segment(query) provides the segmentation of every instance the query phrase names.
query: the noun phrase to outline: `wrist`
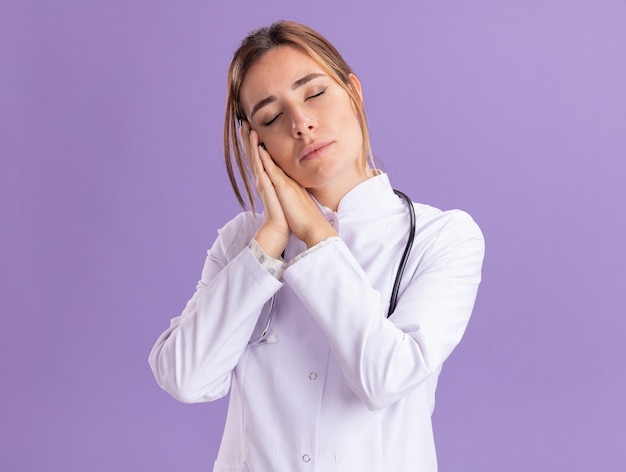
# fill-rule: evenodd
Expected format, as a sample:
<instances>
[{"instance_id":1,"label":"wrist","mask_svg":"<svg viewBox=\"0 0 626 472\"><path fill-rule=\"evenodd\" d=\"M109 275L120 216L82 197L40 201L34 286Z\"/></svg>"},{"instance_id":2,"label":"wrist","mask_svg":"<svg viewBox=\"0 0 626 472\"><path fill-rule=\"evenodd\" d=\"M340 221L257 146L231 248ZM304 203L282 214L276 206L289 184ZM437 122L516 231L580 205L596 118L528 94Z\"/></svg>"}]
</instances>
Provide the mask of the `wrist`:
<instances>
[{"instance_id":1,"label":"wrist","mask_svg":"<svg viewBox=\"0 0 626 472\"><path fill-rule=\"evenodd\" d=\"M318 243L331 237L338 236L337 231L330 225L325 228L320 228L305 237L304 241L307 247L310 248L318 244Z\"/></svg>"},{"instance_id":2,"label":"wrist","mask_svg":"<svg viewBox=\"0 0 626 472\"><path fill-rule=\"evenodd\" d=\"M263 251L268 255L276 259L280 258L287 244L289 237L289 232L285 233L285 232L264 224L258 230L254 238Z\"/></svg>"}]
</instances>

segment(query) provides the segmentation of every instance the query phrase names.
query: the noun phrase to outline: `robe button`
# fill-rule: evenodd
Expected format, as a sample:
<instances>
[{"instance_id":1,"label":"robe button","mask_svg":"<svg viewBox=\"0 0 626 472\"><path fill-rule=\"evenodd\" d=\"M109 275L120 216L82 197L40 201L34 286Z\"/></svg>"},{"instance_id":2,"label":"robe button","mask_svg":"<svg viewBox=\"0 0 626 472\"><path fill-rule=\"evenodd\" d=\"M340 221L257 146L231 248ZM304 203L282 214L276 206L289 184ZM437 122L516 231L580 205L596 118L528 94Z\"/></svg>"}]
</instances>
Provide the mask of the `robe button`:
<instances>
[{"instance_id":1,"label":"robe button","mask_svg":"<svg viewBox=\"0 0 626 472\"><path fill-rule=\"evenodd\" d=\"M311 459L310 455L308 454L304 454L302 457L302 461L306 463L308 463Z\"/></svg>"},{"instance_id":2,"label":"robe button","mask_svg":"<svg viewBox=\"0 0 626 472\"><path fill-rule=\"evenodd\" d=\"M316 380L318 376L316 372L311 372L309 375L309 379L313 381L315 381Z\"/></svg>"}]
</instances>

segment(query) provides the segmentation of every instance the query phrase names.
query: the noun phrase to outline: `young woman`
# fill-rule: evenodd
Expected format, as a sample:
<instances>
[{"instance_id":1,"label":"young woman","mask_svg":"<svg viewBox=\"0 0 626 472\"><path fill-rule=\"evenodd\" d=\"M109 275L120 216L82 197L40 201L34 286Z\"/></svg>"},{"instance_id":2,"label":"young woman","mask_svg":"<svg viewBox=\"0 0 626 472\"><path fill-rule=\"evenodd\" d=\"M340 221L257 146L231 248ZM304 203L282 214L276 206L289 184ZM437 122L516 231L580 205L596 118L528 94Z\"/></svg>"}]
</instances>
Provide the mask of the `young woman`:
<instances>
[{"instance_id":1,"label":"young woman","mask_svg":"<svg viewBox=\"0 0 626 472\"><path fill-rule=\"evenodd\" d=\"M278 22L245 38L231 62L225 126L225 158L237 200L244 206L243 186L250 208L255 208L254 189L263 207L263 214L244 211L223 227L209 252L196 291L184 310L156 342L149 359L158 384L181 402L212 401L231 393L224 435L214 471L338 471L431 472L437 469L431 422L437 380L442 364L460 340L469 319L479 283L484 246L480 229L464 211L443 211L405 201L394 193L387 176L373 168L360 82L329 41L306 26L290 22ZM403 276L397 277L412 225L415 229Z\"/></svg>"}]
</instances>

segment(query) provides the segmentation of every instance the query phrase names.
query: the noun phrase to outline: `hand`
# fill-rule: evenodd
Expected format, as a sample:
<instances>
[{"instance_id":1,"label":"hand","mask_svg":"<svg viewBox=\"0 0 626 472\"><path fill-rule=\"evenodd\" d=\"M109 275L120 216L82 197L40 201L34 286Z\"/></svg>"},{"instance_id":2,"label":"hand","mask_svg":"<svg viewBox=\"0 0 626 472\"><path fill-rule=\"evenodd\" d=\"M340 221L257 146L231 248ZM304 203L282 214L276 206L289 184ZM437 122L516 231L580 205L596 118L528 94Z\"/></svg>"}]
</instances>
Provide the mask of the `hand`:
<instances>
[{"instance_id":1,"label":"hand","mask_svg":"<svg viewBox=\"0 0 626 472\"><path fill-rule=\"evenodd\" d=\"M272 184L276 197L279 202L290 229L296 237L304 242L308 248L327 238L338 234L323 216L318 206L305 188L287 175L273 160L267 151L263 148L259 148L258 153L264 173Z\"/></svg>"},{"instance_id":2,"label":"hand","mask_svg":"<svg viewBox=\"0 0 626 472\"><path fill-rule=\"evenodd\" d=\"M266 253L275 258L279 258L287 244L291 232L286 218L272 183L264 170L259 154L263 150L258 141L258 134L252 129L247 121L243 121L240 132L246 158L254 177L254 184L264 208L264 222L255 236L256 241Z\"/></svg>"},{"instance_id":3,"label":"hand","mask_svg":"<svg viewBox=\"0 0 626 472\"><path fill-rule=\"evenodd\" d=\"M245 122L242 126L242 139L250 167L255 177L255 184L265 210L265 219L255 238L264 251L274 257L279 257L287 243L290 232L303 241L310 247L331 236L337 235L336 231L323 216L317 205L308 193L302 186L292 179L274 162L269 154L259 143L256 131L250 129L249 123Z\"/></svg>"}]
</instances>

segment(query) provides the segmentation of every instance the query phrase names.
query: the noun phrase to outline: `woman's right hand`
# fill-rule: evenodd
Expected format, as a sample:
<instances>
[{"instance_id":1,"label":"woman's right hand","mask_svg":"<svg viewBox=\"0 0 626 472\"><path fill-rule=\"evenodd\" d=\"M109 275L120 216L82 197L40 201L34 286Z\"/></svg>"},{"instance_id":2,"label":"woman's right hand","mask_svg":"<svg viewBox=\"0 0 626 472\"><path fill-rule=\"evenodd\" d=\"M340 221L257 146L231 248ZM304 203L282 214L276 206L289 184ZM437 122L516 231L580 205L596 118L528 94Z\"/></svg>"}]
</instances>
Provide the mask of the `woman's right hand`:
<instances>
[{"instance_id":1,"label":"woman's right hand","mask_svg":"<svg viewBox=\"0 0 626 472\"><path fill-rule=\"evenodd\" d=\"M260 145L256 131L252 130L248 122L243 120L240 130L241 138L248 163L254 177L254 183L264 209L264 222L255 235L255 239L262 249L269 255L279 259L287 244L291 233L288 222L275 190L274 186L264 169L259 155Z\"/></svg>"}]
</instances>

